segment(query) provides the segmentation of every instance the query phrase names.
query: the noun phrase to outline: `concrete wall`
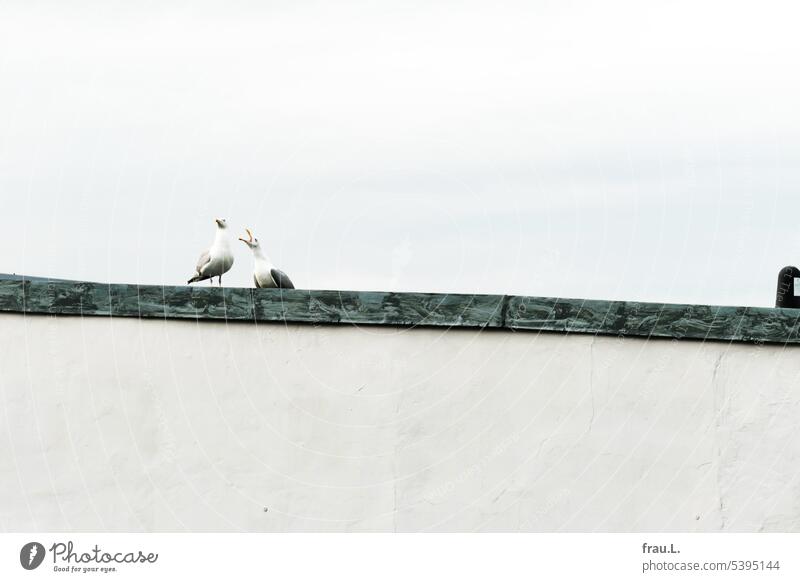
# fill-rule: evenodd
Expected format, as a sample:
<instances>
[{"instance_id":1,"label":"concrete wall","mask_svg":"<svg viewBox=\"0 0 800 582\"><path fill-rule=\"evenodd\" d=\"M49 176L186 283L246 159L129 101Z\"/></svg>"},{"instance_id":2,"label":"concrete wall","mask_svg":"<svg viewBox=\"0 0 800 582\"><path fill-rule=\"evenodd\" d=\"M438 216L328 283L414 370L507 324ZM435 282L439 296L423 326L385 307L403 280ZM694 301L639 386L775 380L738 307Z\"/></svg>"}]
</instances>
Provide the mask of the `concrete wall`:
<instances>
[{"instance_id":1,"label":"concrete wall","mask_svg":"<svg viewBox=\"0 0 800 582\"><path fill-rule=\"evenodd\" d=\"M800 527L800 385L800 352L798 348L498 331L260 325L1 314L0 325L0 526L5 530L205 531L210 530L449 530L614 531L665 530L797 531Z\"/></svg>"}]
</instances>

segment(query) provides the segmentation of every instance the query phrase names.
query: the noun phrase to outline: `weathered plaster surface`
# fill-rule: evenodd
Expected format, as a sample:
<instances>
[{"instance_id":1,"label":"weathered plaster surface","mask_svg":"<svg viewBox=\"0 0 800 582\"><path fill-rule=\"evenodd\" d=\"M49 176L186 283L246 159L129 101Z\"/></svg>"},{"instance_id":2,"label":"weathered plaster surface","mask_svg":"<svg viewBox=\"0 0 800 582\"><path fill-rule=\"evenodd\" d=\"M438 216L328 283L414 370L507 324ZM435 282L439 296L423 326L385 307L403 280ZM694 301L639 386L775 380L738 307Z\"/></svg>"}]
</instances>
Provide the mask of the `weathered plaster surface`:
<instances>
[{"instance_id":1,"label":"weathered plaster surface","mask_svg":"<svg viewBox=\"0 0 800 582\"><path fill-rule=\"evenodd\" d=\"M670 531L798 531L800 523L800 441L798 434L800 360L795 348L770 345L473 329L328 326L3 314L0 320L0 525L6 530L207 531L391 530Z\"/></svg>"}]
</instances>

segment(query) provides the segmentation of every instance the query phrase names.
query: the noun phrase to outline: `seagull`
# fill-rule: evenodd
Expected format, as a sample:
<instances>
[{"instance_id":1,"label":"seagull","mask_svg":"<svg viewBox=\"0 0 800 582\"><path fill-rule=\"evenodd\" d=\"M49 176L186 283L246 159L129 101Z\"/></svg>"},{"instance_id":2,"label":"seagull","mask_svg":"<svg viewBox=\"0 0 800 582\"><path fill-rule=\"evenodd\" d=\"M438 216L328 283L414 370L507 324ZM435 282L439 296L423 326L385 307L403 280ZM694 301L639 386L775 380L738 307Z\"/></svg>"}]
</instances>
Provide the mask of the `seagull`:
<instances>
[{"instance_id":1,"label":"seagull","mask_svg":"<svg viewBox=\"0 0 800 582\"><path fill-rule=\"evenodd\" d=\"M280 270L274 267L261 250L258 239L254 238L250 229L246 229L248 235L248 239L238 238L243 242L252 250L254 258L254 270L253 275L255 284L257 288L273 288L294 289L294 285L288 276Z\"/></svg>"},{"instance_id":2,"label":"seagull","mask_svg":"<svg viewBox=\"0 0 800 582\"><path fill-rule=\"evenodd\" d=\"M199 258L194 276L188 280L187 284L208 279L212 285L214 276L218 277L218 282L221 287L221 279L223 274L230 270L234 262L234 257L230 247L228 237L226 233L227 223L225 219L215 219L217 229L214 242L210 248L202 253Z\"/></svg>"}]
</instances>

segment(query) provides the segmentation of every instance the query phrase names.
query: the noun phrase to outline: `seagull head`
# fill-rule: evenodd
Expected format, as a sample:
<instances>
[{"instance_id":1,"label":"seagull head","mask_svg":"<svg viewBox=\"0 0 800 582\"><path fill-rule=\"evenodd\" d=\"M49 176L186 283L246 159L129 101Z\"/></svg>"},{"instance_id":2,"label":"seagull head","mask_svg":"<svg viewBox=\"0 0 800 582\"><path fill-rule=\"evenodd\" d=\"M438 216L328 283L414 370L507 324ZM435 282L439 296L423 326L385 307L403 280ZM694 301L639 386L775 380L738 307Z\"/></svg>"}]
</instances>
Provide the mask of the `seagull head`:
<instances>
[{"instance_id":1,"label":"seagull head","mask_svg":"<svg viewBox=\"0 0 800 582\"><path fill-rule=\"evenodd\" d=\"M216 218L215 221L219 229L226 229L227 227L227 222L225 219L221 218Z\"/></svg>"},{"instance_id":2,"label":"seagull head","mask_svg":"<svg viewBox=\"0 0 800 582\"><path fill-rule=\"evenodd\" d=\"M248 239L242 238L241 237L238 239L246 244L253 250L260 248L258 239L254 238L253 234L252 234L251 230L246 228L246 231L248 235Z\"/></svg>"}]
</instances>

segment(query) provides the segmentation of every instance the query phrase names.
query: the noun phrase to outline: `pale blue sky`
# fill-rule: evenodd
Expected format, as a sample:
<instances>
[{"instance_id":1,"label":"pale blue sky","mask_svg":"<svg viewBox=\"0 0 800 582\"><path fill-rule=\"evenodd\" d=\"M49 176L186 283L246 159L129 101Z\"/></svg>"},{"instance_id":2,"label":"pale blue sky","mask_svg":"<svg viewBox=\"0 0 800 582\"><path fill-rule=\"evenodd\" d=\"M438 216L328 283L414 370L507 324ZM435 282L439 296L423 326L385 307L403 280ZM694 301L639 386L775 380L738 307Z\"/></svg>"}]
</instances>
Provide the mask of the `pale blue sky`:
<instances>
[{"instance_id":1,"label":"pale blue sky","mask_svg":"<svg viewBox=\"0 0 800 582\"><path fill-rule=\"evenodd\" d=\"M180 285L189 277L199 252L212 241L215 217L224 215L237 233L250 226L274 260L300 287L501 293L722 304L771 305L778 269L800 261L800 105L798 11L792 3L678 2L335 2L44 2L0 1L0 197L6 221L0 236L0 271L106 281ZM225 281L228 285L250 285L250 252L237 241L237 262Z\"/></svg>"}]
</instances>

